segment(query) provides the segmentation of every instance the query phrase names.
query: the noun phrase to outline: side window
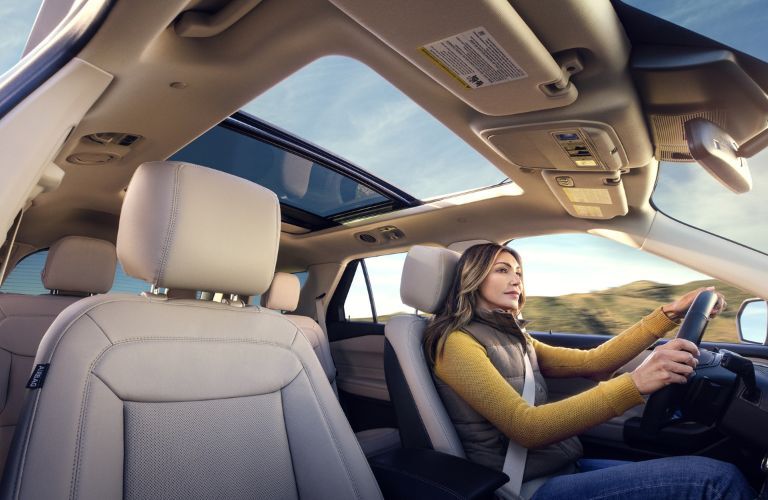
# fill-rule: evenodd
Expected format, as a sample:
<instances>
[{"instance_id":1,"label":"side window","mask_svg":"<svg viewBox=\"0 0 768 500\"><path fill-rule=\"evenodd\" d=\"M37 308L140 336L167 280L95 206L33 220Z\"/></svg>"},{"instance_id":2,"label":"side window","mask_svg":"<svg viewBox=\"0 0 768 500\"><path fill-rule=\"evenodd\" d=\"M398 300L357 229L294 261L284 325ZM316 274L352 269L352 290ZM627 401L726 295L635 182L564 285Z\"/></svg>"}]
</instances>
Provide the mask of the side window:
<instances>
[{"instance_id":1,"label":"side window","mask_svg":"<svg viewBox=\"0 0 768 500\"><path fill-rule=\"evenodd\" d=\"M513 241L507 245L520 253L523 264L526 299L523 315L530 323L529 330L593 334L618 334L658 307L674 300L688 291L704 286L713 286L726 297L729 307L709 325L703 339L715 342L739 342L735 322L738 305L752 294L678 264L624 245L596 236L586 234L533 236Z\"/></svg>"},{"instance_id":2,"label":"side window","mask_svg":"<svg viewBox=\"0 0 768 500\"><path fill-rule=\"evenodd\" d=\"M144 291L148 291L150 288L149 284L141 280L128 276L124 271L121 264L118 261L116 268L115 278L111 290L107 293L123 293L138 294Z\"/></svg>"},{"instance_id":3,"label":"side window","mask_svg":"<svg viewBox=\"0 0 768 500\"><path fill-rule=\"evenodd\" d=\"M11 271L0 288L0 292L22 294L36 295L49 293L42 284L41 273L46 261L48 250L42 250L29 255L20 260Z\"/></svg>"},{"instance_id":4,"label":"side window","mask_svg":"<svg viewBox=\"0 0 768 500\"><path fill-rule=\"evenodd\" d=\"M400 282L406 254L400 253L362 259L358 265L344 305L345 316L348 321L357 321L385 323L394 315L414 312L414 310L401 302L400 297Z\"/></svg>"},{"instance_id":5,"label":"side window","mask_svg":"<svg viewBox=\"0 0 768 500\"><path fill-rule=\"evenodd\" d=\"M35 295L45 294L49 291L44 288L41 277L41 273L45 264L48 253L48 250L41 250L25 257L14 267L0 288L0 292ZM112 288L108 293L138 293L149 290L149 285L143 281L131 277L125 274L119 262L118 262Z\"/></svg>"}]
</instances>

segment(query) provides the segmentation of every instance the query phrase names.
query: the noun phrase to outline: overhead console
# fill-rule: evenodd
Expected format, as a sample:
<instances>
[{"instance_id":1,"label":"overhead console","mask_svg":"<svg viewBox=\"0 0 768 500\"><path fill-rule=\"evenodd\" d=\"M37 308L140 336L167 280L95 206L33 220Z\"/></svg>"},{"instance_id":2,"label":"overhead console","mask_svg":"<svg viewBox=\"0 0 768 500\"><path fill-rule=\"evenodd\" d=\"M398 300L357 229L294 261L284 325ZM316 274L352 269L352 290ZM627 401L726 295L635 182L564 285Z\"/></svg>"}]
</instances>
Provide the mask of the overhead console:
<instances>
[{"instance_id":1,"label":"overhead console","mask_svg":"<svg viewBox=\"0 0 768 500\"><path fill-rule=\"evenodd\" d=\"M530 168L568 170L606 170L615 171L626 167L628 163L626 154L614 130L607 124L588 121L564 121L536 124L530 124L486 130L480 134L499 154L518 166Z\"/></svg>"},{"instance_id":2,"label":"overhead console","mask_svg":"<svg viewBox=\"0 0 768 500\"><path fill-rule=\"evenodd\" d=\"M390 0L386 2L375 0L330 0L340 9L471 107L486 115L503 116L562 107L573 103L577 97L576 87L570 81L570 76L583 68L576 53L565 53L558 63L512 6L506 1L480 0L469 2L458 0ZM440 15L448 11L451 15Z\"/></svg>"}]
</instances>

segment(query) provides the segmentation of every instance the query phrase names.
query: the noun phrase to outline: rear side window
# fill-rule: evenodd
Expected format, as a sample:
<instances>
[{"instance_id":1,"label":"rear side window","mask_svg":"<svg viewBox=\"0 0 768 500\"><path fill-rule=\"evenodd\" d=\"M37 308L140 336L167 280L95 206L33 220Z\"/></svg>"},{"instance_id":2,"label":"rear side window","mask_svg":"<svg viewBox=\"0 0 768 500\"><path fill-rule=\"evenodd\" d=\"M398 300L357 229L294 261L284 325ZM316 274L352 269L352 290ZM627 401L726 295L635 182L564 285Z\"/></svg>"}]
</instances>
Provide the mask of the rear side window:
<instances>
[{"instance_id":1,"label":"rear side window","mask_svg":"<svg viewBox=\"0 0 768 500\"><path fill-rule=\"evenodd\" d=\"M48 290L44 288L41 277L48 253L48 250L42 250L25 257L15 266L8 276L0 289L0 292L32 295L47 294ZM107 293L128 293L135 294L149 290L149 285L143 281L131 277L125 274L122 267L118 261L112 289Z\"/></svg>"},{"instance_id":2,"label":"rear side window","mask_svg":"<svg viewBox=\"0 0 768 500\"><path fill-rule=\"evenodd\" d=\"M11 270L0 289L1 292L10 293L36 295L49 293L43 286L41 279L41 273L45 263L48 254L47 250L42 250L34 253L25 257Z\"/></svg>"},{"instance_id":3,"label":"rear side window","mask_svg":"<svg viewBox=\"0 0 768 500\"><path fill-rule=\"evenodd\" d=\"M400 296L400 284L406 253L391 254L363 259L359 262L344 305L345 319L349 321L385 323L393 316L399 314L413 313L414 309L402 303Z\"/></svg>"}]
</instances>

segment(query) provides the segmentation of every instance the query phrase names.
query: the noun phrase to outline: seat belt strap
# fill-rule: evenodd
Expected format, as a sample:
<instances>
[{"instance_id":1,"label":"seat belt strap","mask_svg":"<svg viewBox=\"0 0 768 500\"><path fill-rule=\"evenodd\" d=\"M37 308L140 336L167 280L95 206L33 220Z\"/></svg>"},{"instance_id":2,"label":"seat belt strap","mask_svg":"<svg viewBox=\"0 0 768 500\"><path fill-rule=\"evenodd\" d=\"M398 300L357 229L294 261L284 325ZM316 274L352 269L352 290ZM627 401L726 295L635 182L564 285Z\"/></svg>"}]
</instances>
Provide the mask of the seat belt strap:
<instances>
[{"instance_id":1,"label":"seat belt strap","mask_svg":"<svg viewBox=\"0 0 768 500\"><path fill-rule=\"evenodd\" d=\"M316 315L316 319L318 324L327 337L328 334L326 324L325 308L323 303L323 299L327 295L324 293L315 298Z\"/></svg>"},{"instance_id":2,"label":"seat belt strap","mask_svg":"<svg viewBox=\"0 0 768 500\"><path fill-rule=\"evenodd\" d=\"M520 493L527 457L528 449L510 439L508 446L502 470L511 480L496 491L497 496L504 499L516 499L520 498ZM525 371L524 376L524 383L522 395L523 398L529 406L535 406L535 383L532 366L527 352L523 354Z\"/></svg>"}]
</instances>

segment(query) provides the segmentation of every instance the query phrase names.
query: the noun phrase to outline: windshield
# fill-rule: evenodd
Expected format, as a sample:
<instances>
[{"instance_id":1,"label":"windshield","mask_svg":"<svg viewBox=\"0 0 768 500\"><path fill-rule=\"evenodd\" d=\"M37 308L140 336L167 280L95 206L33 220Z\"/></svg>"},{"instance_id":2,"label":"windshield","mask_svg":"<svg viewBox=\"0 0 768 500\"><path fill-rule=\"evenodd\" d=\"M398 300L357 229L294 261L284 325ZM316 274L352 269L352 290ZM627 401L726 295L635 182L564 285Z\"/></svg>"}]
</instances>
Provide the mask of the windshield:
<instances>
[{"instance_id":1,"label":"windshield","mask_svg":"<svg viewBox=\"0 0 768 500\"><path fill-rule=\"evenodd\" d=\"M660 162L657 184L651 200L659 210L676 219L768 254L768 150L764 150L748 160L753 181L752 192L739 195L733 193L708 174L702 167L695 163ZM764 30L768 22L768 1L762 0L717 1L705 0L694 2L679 0L625 0L629 4L749 54L764 61L768 61L768 47Z\"/></svg>"},{"instance_id":2,"label":"windshield","mask_svg":"<svg viewBox=\"0 0 768 500\"><path fill-rule=\"evenodd\" d=\"M765 29L768 24L768 1L760 0L624 0L625 3L712 39L723 44L768 62L768 54L766 50L766 40Z\"/></svg>"},{"instance_id":3,"label":"windshield","mask_svg":"<svg viewBox=\"0 0 768 500\"><path fill-rule=\"evenodd\" d=\"M371 69L354 59L338 56L328 56L315 61L284 80L245 106L242 111L273 124L340 156L415 197L421 200L498 184L507 177L457 136Z\"/></svg>"}]
</instances>

